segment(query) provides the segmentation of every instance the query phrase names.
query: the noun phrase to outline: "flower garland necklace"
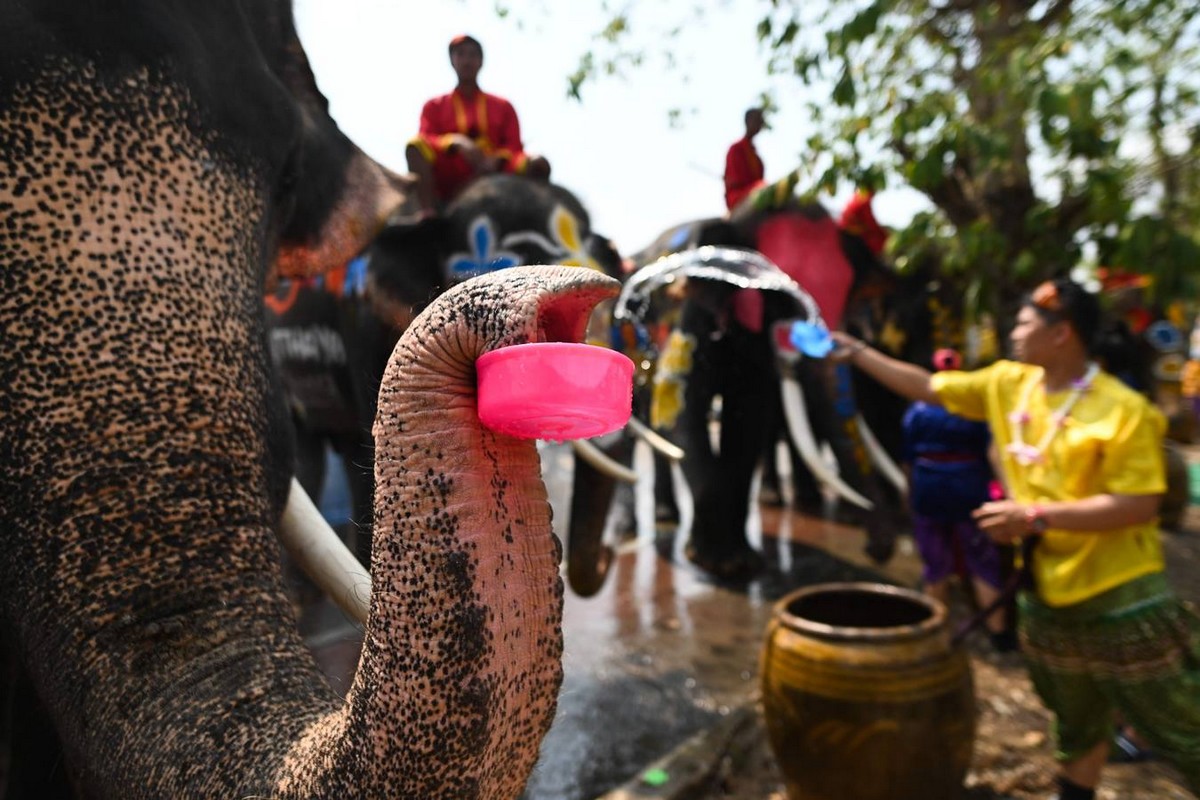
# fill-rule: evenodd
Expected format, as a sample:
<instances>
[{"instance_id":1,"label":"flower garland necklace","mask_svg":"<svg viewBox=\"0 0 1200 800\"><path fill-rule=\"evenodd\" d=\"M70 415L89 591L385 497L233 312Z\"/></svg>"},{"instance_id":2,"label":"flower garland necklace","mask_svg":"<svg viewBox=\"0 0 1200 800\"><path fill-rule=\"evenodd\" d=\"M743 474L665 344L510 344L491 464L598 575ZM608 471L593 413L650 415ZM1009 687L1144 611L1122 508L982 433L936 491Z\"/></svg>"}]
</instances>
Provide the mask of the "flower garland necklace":
<instances>
[{"instance_id":1,"label":"flower garland necklace","mask_svg":"<svg viewBox=\"0 0 1200 800\"><path fill-rule=\"evenodd\" d=\"M1071 382L1072 392L1062 404L1050 414L1050 423L1037 446L1026 443L1023 438L1023 428L1030 420L1028 409L1033 389L1040 382L1032 381L1027 384L1016 409L1008 416L1012 429L1012 440L1006 448L1007 452L1013 455L1020 464L1026 466L1043 461L1046 449L1060 429L1065 426L1065 421L1070 411L1083 394L1089 389L1099 371L1098 364L1090 362L1086 371L1082 377Z\"/></svg>"}]
</instances>

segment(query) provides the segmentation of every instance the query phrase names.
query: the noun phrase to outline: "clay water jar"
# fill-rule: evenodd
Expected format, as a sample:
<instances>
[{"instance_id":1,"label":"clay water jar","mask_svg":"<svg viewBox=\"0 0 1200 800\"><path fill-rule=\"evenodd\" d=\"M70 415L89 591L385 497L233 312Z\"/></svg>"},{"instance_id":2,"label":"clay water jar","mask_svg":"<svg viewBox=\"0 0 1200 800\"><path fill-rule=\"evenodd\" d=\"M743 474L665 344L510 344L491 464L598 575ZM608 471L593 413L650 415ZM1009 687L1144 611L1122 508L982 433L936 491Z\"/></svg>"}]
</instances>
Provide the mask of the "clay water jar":
<instances>
[{"instance_id":1,"label":"clay water jar","mask_svg":"<svg viewBox=\"0 0 1200 800\"><path fill-rule=\"evenodd\" d=\"M792 592L776 604L766 633L761 668L764 714L771 748L784 775L790 800L938 800L961 797L974 743L976 711L969 661L963 649L951 646L945 606L912 590L874 583L829 583Z\"/></svg>"}]
</instances>

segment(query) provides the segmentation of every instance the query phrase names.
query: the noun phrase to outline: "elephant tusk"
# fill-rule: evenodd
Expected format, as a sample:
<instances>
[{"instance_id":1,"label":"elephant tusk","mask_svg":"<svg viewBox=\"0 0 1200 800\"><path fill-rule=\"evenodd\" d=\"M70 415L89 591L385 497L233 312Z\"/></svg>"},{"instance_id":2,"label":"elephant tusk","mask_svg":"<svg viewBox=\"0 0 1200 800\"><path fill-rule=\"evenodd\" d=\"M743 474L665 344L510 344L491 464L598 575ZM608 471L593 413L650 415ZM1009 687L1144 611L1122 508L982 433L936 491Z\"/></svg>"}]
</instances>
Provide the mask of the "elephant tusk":
<instances>
[{"instance_id":1,"label":"elephant tusk","mask_svg":"<svg viewBox=\"0 0 1200 800\"><path fill-rule=\"evenodd\" d=\"M872 461L902 495L907 495L908 489L907 481L903 472L879 442L860 413L856 418L864 445Z\"/></svg>"},{"instance_id":2,"label":"elephant tusk","mask_svg":"<svg viewBox=\"0 0 1200 800\"><path fill-rule=\"evenodd\" d=\"M817 478L847 500L867 510L871 510L875 507L872 502L847 484L841 477L831 470L819 453L811 428L800 385L794 378L785 377L781 379L781 389L786 418L791 435L805 463Z\"/></svg>"},{"instance_id":3,"label":"elephant tusk","mask_svg":"<svg viewBox=\"0 0 1200 800\"><path fill-rule=\"evenodd\" d=\"M682 461L685 454L683 450L634 416L630 416L628 426L632 432L660 454L669 459L676 462Z\"/></svg>"},{"instance_id":4,"label":"elephant tusk","mask_svg":"<svg viewBox=\"0 0 1200 800\"><path fill-rule=\"evenodd\" d=\"M345 613L360 623L367 624L371 586L371 577L326 521L298 481L293 477L278 536L287 550L305 572Z\"/></svg>"},{"instance_id":5,"label":"elephant tusk","mask_svg":"<svg viewBox=\"0 0 1200 800\"><path fill-rule=\"evenodd\" d=\"M632 484L636 484L638 476L636 472L605 455L598 447L586 440L572 440L571 444L576 454L602 473L616 480Z\"/></svg>"}]
</instances>

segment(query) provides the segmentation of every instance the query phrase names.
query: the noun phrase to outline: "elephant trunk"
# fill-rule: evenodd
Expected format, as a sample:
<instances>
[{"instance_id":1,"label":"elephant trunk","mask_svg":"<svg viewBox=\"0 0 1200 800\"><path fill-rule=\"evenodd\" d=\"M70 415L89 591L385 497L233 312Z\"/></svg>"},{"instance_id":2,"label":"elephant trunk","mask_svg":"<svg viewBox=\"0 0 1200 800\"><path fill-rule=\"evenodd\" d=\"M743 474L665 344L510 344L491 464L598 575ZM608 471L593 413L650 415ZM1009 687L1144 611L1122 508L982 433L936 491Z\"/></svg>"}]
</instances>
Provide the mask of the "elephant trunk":
<instances>
[{"instance_id":1,"label":"elephant trunk","mask_svg":"<svg viewBox=\"0 0 1200 800\"><path fill-rule=\"evenodd\" d=\"M614 556L612 548L603 543L609 508L615 492L616 481L609 472L602 471L585 459L576 459L572 491L567 546L567 578L572 589L582 597L592 597L603 587ZM617 434L615 443L606 448L606 457L627 464L632 457L632 441L623 434Z\"/></svg>"},{"instance_id":2,"label":"elephant trunk","mask_svg":"<svg viewBox=\"0 0 1200 800\"><path fill-rule=\"evenodd\" d=\"M483 430L476 417L474 360L489 349L530 341L577 341L591 305L615 291L615 282L592 271L539 267L507 270L454 287L421 314L399 343L385 373L376 421L376 509L370 614L362 656L344 707L319 719L290 753L278 786L281 796L517 797L537 758L540 741L553 719L561 676L562 583L558 570L561 551L551 530L550 511L535 443ZM349 774L360 776L354 785L344 783Z\"/></svg>"}]
</instances>

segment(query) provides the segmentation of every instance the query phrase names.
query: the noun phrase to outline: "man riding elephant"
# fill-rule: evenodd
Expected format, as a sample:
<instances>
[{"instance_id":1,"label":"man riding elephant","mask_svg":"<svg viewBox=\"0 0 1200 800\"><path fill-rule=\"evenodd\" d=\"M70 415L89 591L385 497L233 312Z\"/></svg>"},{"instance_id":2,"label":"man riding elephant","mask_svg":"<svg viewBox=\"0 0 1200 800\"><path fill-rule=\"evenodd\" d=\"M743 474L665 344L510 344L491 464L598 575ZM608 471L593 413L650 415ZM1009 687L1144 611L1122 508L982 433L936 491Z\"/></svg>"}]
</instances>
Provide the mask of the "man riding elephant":
<instances>
[{"instance_id":1,"label":"man riding elephant","mask_svg":"<svg viewBox=\"0 0 1200 800\"><path fill-rule=\"evenodd\" d=\"M451 200L472 180L482 175L501 173L525 175L541 180L550 180L550 163L542 156L525 153L517 112L507 99L481 91L477 76L483 64L482 44L470 35L459 35L449 42L449 55L458 83L452 92L429 100L422 109L419 132L406 146L407 167L417 179L417 192L424 214L431 215Z\"/></svg>"}]
</instances>

